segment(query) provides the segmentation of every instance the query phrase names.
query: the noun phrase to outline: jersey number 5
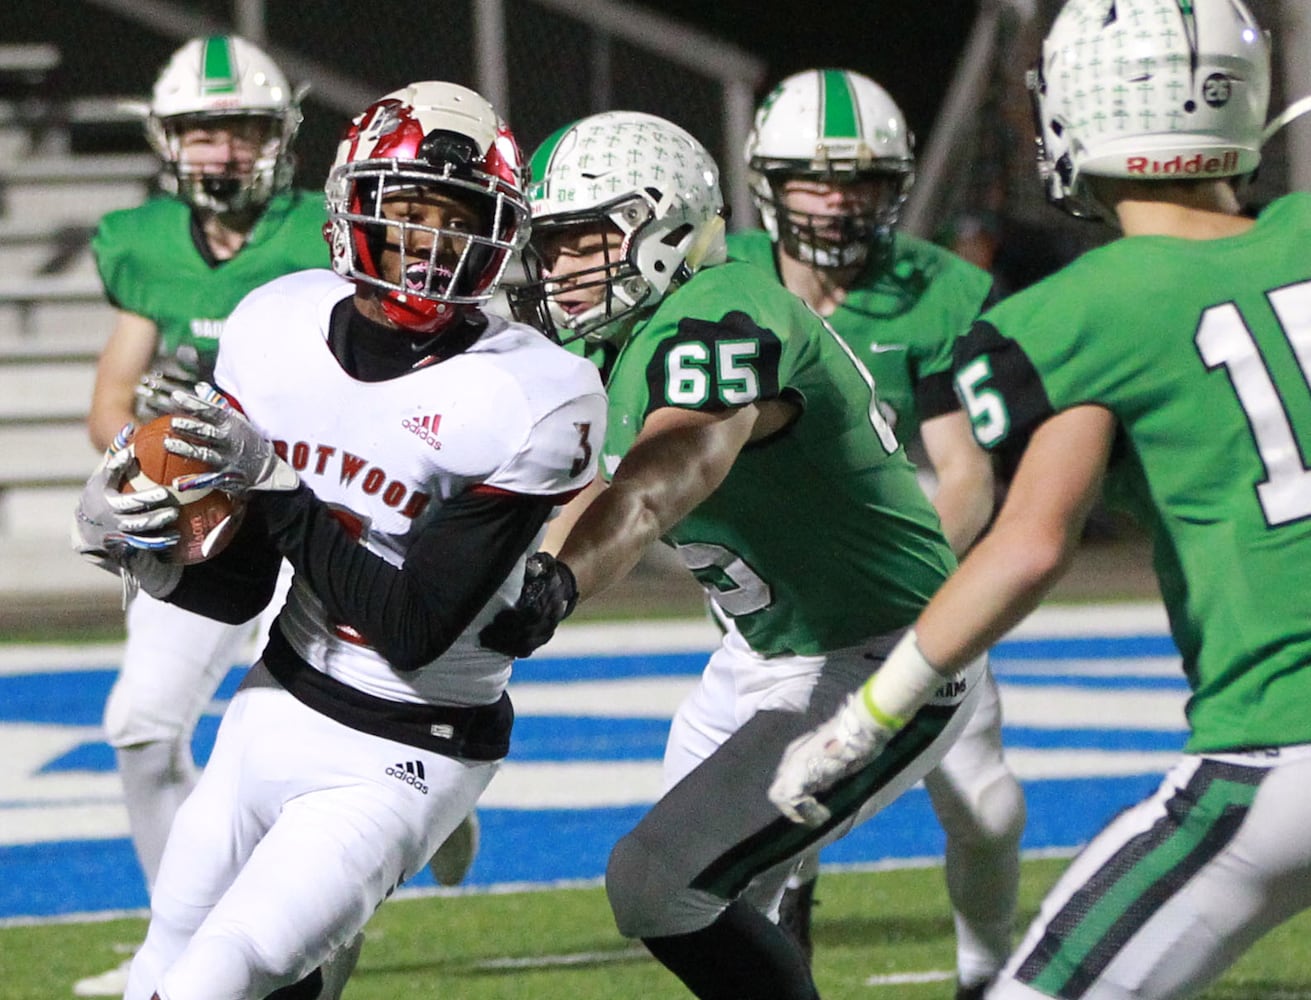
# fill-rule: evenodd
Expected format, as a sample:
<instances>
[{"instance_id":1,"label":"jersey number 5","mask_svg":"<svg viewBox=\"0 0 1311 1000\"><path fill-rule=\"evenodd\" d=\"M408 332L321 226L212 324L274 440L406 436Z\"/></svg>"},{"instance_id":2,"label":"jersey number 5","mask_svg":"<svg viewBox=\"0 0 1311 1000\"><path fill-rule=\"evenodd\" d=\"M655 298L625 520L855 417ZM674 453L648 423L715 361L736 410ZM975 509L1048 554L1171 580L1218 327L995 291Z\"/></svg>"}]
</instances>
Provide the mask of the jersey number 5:
<instances>
[{"instance_id":1,"label":"jersey number 5","mask_svg":"<svg viewBox=\"0 0 1311 1000\"><path fill-rule=\"evenodd\" d=\"M1286 403L1280 396L1264 358L1245 319L1233 302L1208 308L1203 314L1194 339L1207 369L1224 368L1244 412L1265 471L1265 479L1256 484L1256 493L1268 524L1274 527L1311 516L1311 471L1304 463ZM1283 333L1289 342L1306 386L1311 384L1311 281L1269 292L1268 299Z\"/></svg>"}]
</instances>

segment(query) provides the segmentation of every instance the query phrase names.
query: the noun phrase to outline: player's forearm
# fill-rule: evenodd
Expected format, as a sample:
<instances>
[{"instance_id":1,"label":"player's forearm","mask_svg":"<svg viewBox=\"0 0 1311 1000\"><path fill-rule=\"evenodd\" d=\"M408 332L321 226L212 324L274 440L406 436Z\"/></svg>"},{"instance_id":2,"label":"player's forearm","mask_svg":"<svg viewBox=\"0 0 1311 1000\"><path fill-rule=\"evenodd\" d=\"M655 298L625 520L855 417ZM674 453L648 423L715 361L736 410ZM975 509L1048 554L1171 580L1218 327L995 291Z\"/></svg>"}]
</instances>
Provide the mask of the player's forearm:
<instances>
[{"instance_id":1,"label":"player's forearm","mask_svg":"<svg viewBox=\"0 0 1311 1000\"><path fill-rule=\"evenodd\" d=\"M1089 511L1099 494L1114 435L1114 418L1106 409L1084 405L1051 417L1035 430L1025 450L995 524L925 608L916 626L923 655L945 674L960 669L1017 625L1035 606L1064 571L1077 546Z\"/></svg>"},{"instance_id":2,"label":"player's forearm","mask_svg":"<svg viewBox=\"0 0 1311 1000\"><path fill-rule=\"evenodd\" d=\"M550 500L542 497L468 493L450 501L412 543L402 566L396 566L359 544L358 538L343 526L337 514L304 486L294 493L256 494L277 549L307 582L334 621L354 628L397 670L416 670L444 653L493 595L540 530L551 507Z\"/></svg>"},{"instance_id":3,"label":"player's forearm","mask_svg":"<svg viewBox=\"0 0 1311 1000\"><path fill-rule=\"evenodd\" d=\"M969 477L950 477L940 481L938 490L933 499L946 538L954 553L959 557L967 551L987 525L993 506L991 477L981 483Z\"/></svg>"},{"instance_id":4,"label":"player's forearm","mask_svg":"<svg viewBox=\"0 0 1311 1000\"><path fill-rule=\"evenodd\" d=\"M552 555L557 555L577 522L585 510L605 489L604 480L598 475L587 487L560 510L548 523L547 532L541 544L540 549Z\"/></svg>"},{"instance_id":5,"label":"player's forearm","mask_svg":"<svg viewBox=\"0 0 1311 1000\"><path fill-rule=\"evenodd\" d=\"M991 457L974 442L968 417L959 409L925 420L921 428L921 437L937 481L937 488L933 500L945 535L953 551L960 557L968 550L986 526L993 510L995 488Z\"/></svg>"},{"instance_id":6,"label":"player's forearm","mask_svg":"<svg viewBox=\"0 0 1311 1000\"><path fill-rule=\"evenodd\" d=\"M932 697L942 681L967 666L1031 612L1065 564L1066 546L1036 543L1002 527L983 540L927 606L913 628L894 649L888 659L857 693L858 705L873 723L892 731L898 730ZM1016 552L1016 545L1023 546L1028 556Z\"/></svg>"},{"instance_id":7,"label":"player's forearm","mask_svg":"<svg viewBox=\"0 0 1311 1000\"><path fill-rule=\"evenodd\" d=\"M649 545L661 536L659 516L644 500L641 494L621 487L608 489L587 507L559 548L558 557L574 574L580 601L588 598L622 579L634 568Z\"/></svg>"},{"instance_id":8,"label":"player's forearm","mask_svg":"<svg viewBox=\"0 0 1311 1000\"><path fill-rule=\"evenodd\" d=\"M575 574L580 601L625 577L649 547L714 492L724 480L756 423L754 406L722 415L689 414L667 408L650 415L641 435L620 464L609 488L588 506L561 547L559 557Z\"/></svg>"},{"instance_id":9,"label":"player's forearm","mask_svg":"<svg viewBox=\"0 0 1311 1000\"><path fill-rule=\"evenodd\" d=\"M94 447L102 451L107 448L121 428L135 418L134 403L135 399L134 382L123 384L116 381L113 385L96 384L87 418L88 435Z\"/></svg>"},{"instance_id":10,"label":"player's forearm","mask_svg":"<svg viewBox=\"0 0 1311 1000\"><path fill-rule=\"evenodd\" d=\"M944 675L951 675L982 654L1033 610L1067 565L1068 557L1064 543L1056 539L1040 537L1018 524L1007 526L1000 524L979 543L928 604L916 624L920 647L926 658Z\"/></svg>"}]
</instances>

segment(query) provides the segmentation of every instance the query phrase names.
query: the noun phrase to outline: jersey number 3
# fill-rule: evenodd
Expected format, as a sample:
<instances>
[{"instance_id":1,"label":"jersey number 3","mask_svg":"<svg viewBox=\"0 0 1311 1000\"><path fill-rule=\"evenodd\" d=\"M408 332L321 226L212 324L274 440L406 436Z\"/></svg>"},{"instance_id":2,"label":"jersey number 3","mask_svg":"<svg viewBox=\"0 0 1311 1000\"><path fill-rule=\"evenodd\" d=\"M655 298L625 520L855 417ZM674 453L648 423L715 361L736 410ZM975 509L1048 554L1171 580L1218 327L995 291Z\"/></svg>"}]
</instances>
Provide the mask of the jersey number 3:
<instances>
[{"instance_id":1,"label":"jersey number 3","mask_svg":"<svg viewBox=\"0 0 1311 1000\"><path fill-rule=\"evenodd\" d=\"M1205 310L1194 338L1202 359L1208 369L1224 368L1248 422L1265 471L1265 479L1256 484L1256 493L1268 524L1274 527L1311 516L1311 471L1303 461L1285 402L1280 396L1265 360L1242 314L1234 304L1228 303ZM1311 384L1311 281L1269 292L1268 299L1295 356L1305 384Z\"/></svg>"}]
</instances>

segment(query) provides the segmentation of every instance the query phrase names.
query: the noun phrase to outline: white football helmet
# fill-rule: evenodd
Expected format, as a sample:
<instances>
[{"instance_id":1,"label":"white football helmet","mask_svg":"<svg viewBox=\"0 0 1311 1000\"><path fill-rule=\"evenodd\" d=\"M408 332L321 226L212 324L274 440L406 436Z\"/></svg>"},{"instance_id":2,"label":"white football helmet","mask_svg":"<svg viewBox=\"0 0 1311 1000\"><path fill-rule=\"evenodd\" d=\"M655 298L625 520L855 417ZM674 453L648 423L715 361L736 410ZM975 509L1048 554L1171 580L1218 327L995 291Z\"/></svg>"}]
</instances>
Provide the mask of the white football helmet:
<instances>
[{"instance_id":1,"label":"white football helmet","mask_svg":"<svg viewBox=\"0 0 1311 1000\"><path fill-rule=\"evenodd\" d=\"M884 89L864 75L843 69L810 69L785 78L761 103L744 149L753 198L767 232L792 257L822 267L844 267L864 264L872 247L884 251L891 242L901 209L914 178L913 140L900 109ZM892 178L883 202L866 212L844 213L838 220L840 235L836 240L819 236L819 230L834 226L834 219L789 210L782 201L782 185L788 178L799 178L839 183L877 177Z\"/></svg>"},{"instance_id":2,"label":"white football helmet","mask_svg":"<svg viewBox=\"0 0 1311 1000\"><path fill-rule=\"evenodd\" d=\"M354 281L378 289L384 314L398 326L422 335L441 331L462 311L492 299L512 255L521 250L529 237L529 209L523 190L523 161L513 134L484 97L452 82L417 82L382 97L353 120L344 133L325 187L330 218L329 239L333 270ZM447 230L383 217L383 198L396 190L430 188L478 208L483 231ZM382 252L389 245L400 253L400 282L387 279L381 268ZM448 268L439 259L439 250L446 241L463 247L455 264Z\"/></svg>"},{"instance_id":3,"label":"white football helmet","mask_svg":"<svg viewBox=\"0 0 1311 1000\"><path fill-rule=\"evenodd\" d=\"M281 70L262 50L239 36L194 37L174 53L156 80L146 121L146 137L165 163L160 186L197 208L220 212L237 212L262 206L271 196L291 186L294 169L291 146L302 119L299 103L301 93L293 92ZM205 173L181 161L181 136L185 129L231 119L255 120L264 124L262 144L252 168L230 163L223 173Z\"/></svg>"},{"instance_id":4,"label":"white football helmet","mask_svg":"<svg viewBox=\"0 0 1311 1000\"><path fill-rule=\"evenodd\" d=\"M628 110L594 114L559 130L541 144L531 159L529 196L533 219L533 238L524 259L528 281L510 294L519 313L530 312L534 321L564 341L584 336L595 342L625 336L640 309L655 307L675 283L683 281L702 266L726 260L722 196L717 165L702 144L684 129L658 116ZM571 278L573 288L606 286L600 304L570 316L554 300L559 290L541 270L540 240L556 237L568 227L594 226L608 219L624 236L618 255L603 265Z\"/></svg>"},{"instance_id":5,"label":"white football helmet","mask_svg":"<svg viewBox=\"0 0 1311 1000\"><path fill-rule=\"evenodd\" d=\"M1240 0L1068 0L1045 39L1038 67L1028 75L1037 119L1039 172L1051 201L1074 216L1095 217L1102 214L1083 183L1086 176L1152 180L1235 177L1251 174L1258 166L1271 85L1268 39Z\"/></svg>"}]
</instances>

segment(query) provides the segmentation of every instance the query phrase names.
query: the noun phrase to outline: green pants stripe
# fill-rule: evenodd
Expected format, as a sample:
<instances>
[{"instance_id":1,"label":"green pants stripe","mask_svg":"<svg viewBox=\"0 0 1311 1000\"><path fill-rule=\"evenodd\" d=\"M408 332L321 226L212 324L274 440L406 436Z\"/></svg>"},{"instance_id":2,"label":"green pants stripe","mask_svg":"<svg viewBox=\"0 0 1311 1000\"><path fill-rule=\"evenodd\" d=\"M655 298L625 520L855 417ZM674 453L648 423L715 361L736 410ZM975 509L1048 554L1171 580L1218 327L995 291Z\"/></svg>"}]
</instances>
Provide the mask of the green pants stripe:
<instances>
[{"instance_id":1,"label":"green pants stripe","mask_svg":"<svg viewBox=\"0 0 1311 1000\"><path fill-rule=\"evenodd\" d=\"M1071 1000L1080 998L1136 932L1163 904L1232 840L1247 815L1266 770L1205 759L1185 787L1164 802L1162 815L1145 831L1131 838L1078 889L1049 923L1042 938L1017 969L1016 978L1050 996Z\"/></svg>"},{"instance_id":2,"label":"green pants stripe","mask_svg":"<svg viewBox=\"0 0 1311 1000\"><path fill-rule=\"evenodd\" d=\"M782 817L741 842L715 860L696 876L691 886L726 899L735 898L756 876L797 853L852 816L870 798L925 752L943 731L957 709L929 705L921 709L912 720L869 765L839 782L819 799L831 810L831 818L818 829L800 826Z\"/></svg>"}]
</instances>

